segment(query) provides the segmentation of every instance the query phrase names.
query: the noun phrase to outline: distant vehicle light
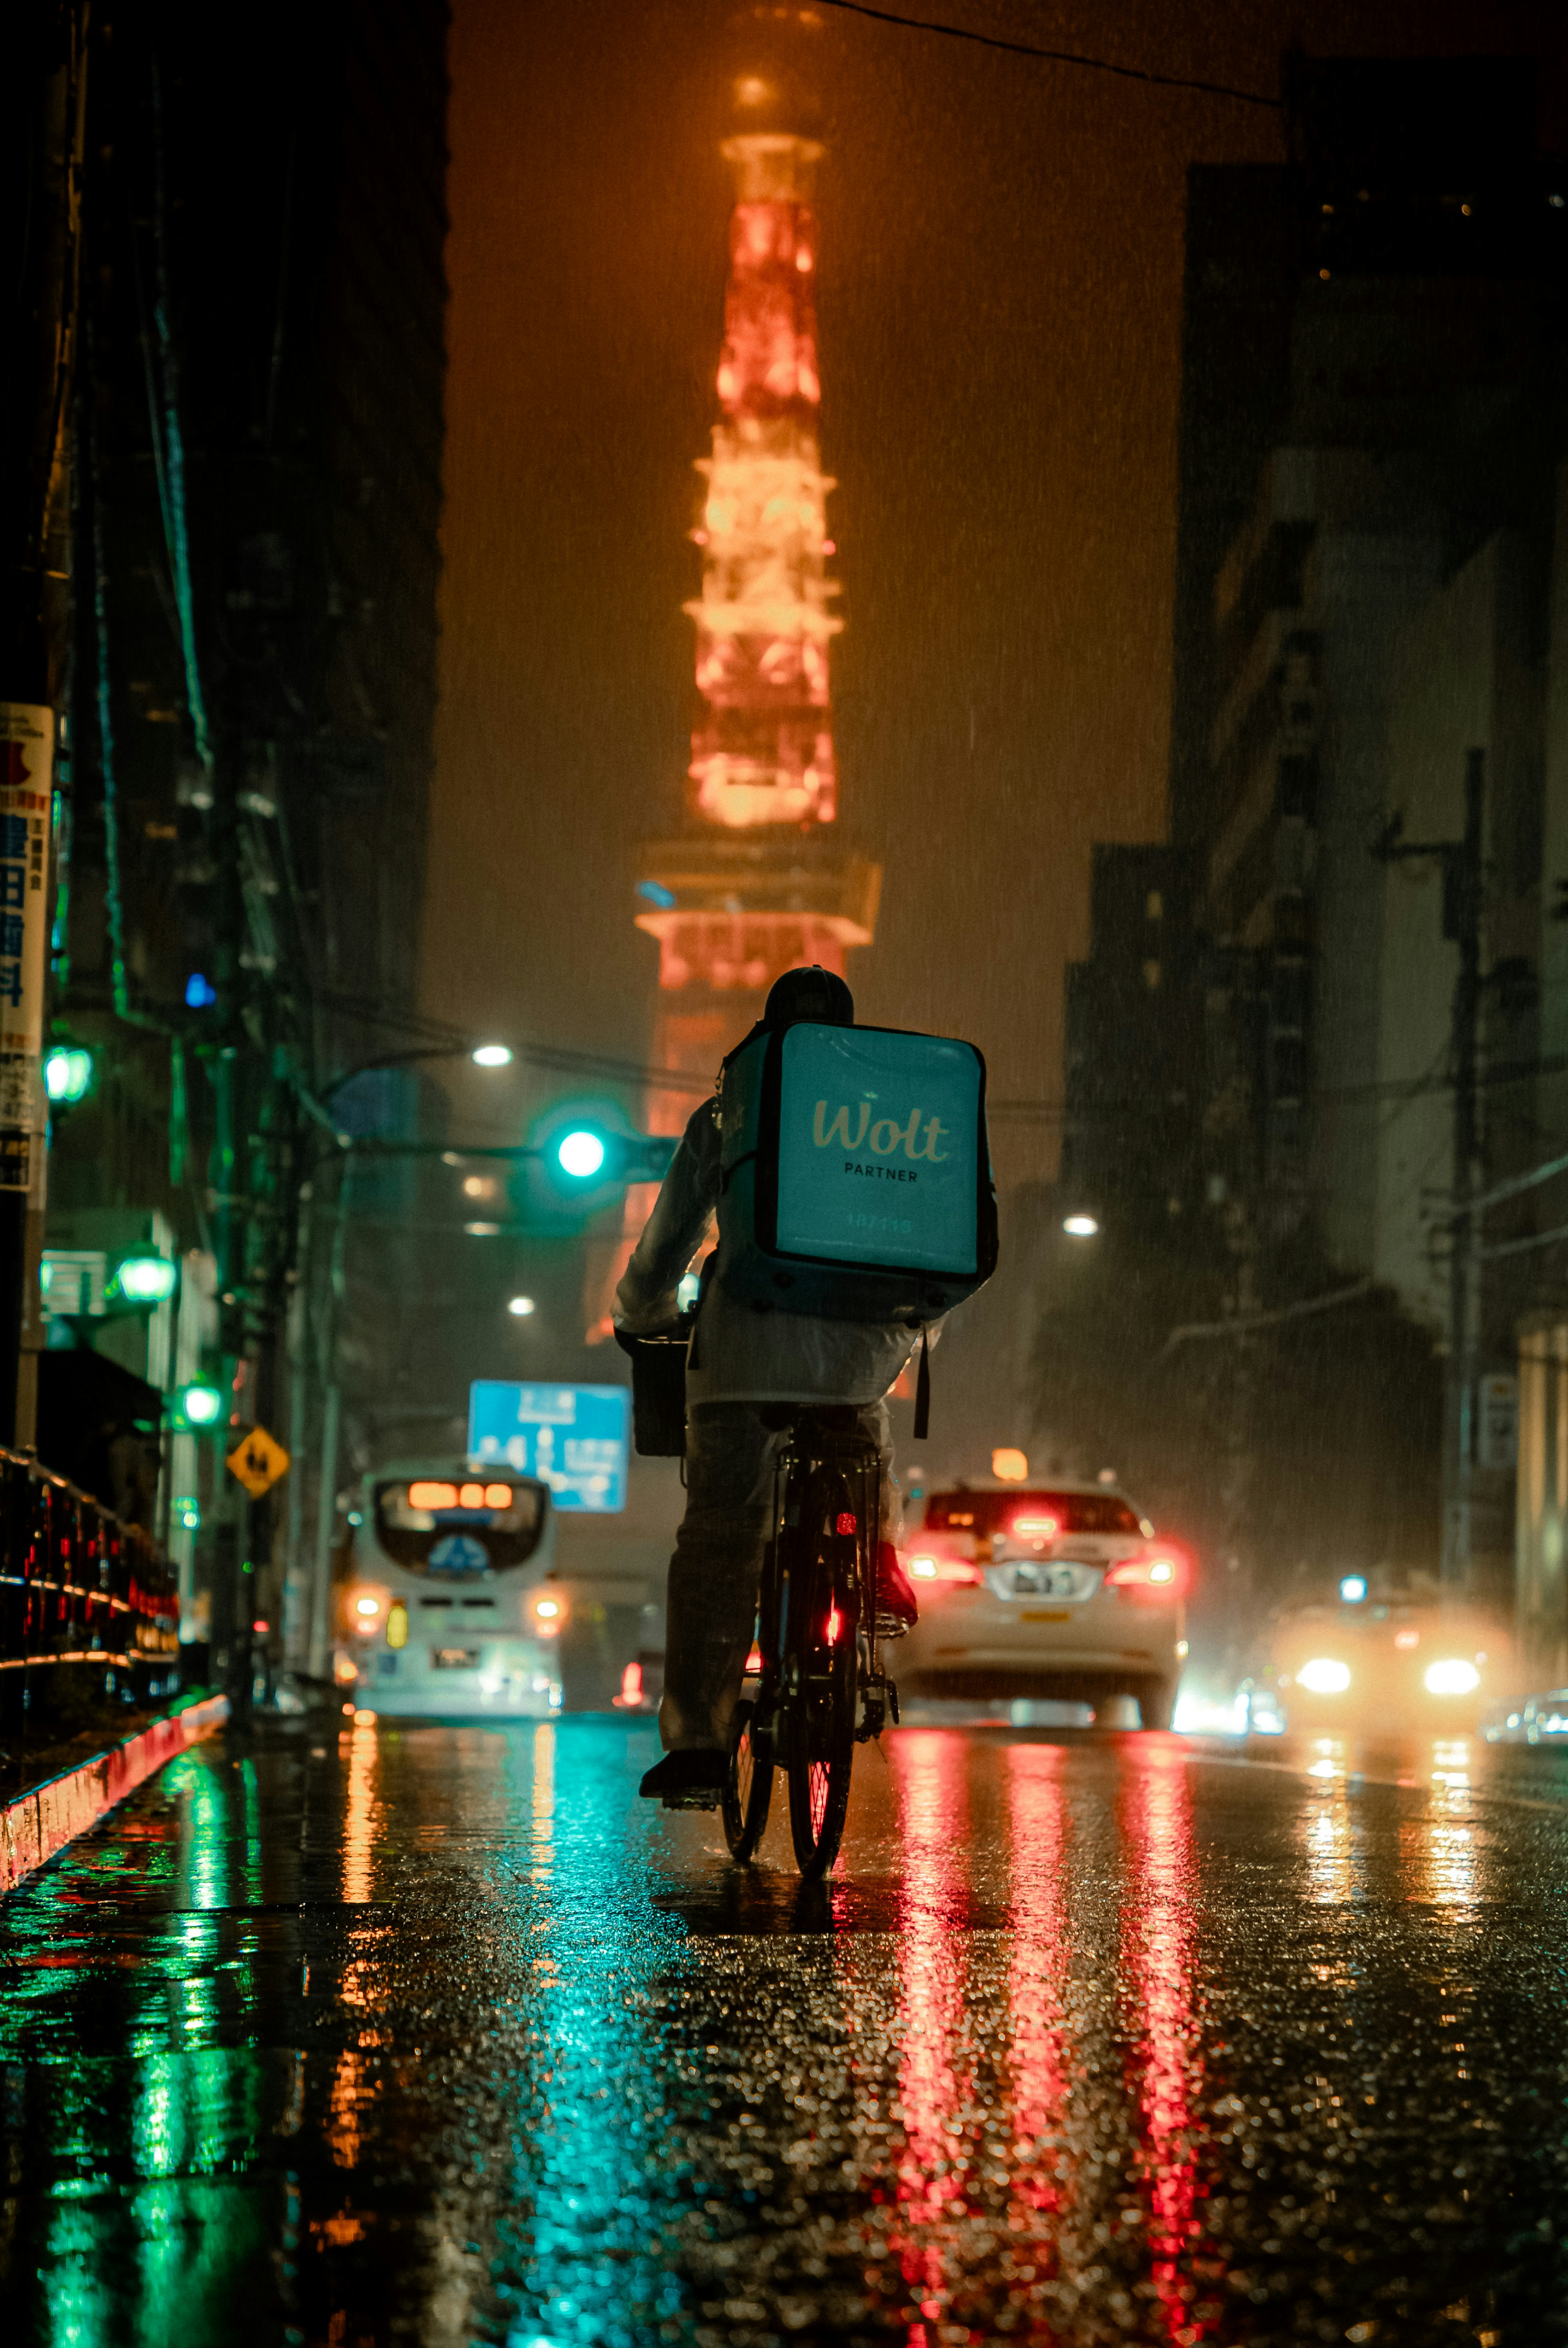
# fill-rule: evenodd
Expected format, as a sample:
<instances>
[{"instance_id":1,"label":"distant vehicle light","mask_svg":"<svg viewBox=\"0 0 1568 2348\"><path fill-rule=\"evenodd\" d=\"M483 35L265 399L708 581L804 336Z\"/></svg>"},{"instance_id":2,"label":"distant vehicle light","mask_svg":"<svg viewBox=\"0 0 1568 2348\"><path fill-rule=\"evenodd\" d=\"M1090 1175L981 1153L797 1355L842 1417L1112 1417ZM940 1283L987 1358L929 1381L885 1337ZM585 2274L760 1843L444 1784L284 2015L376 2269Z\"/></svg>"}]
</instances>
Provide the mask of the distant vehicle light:
<instances>
[{"instance_id":1,"label":"distant vehicle light","mask_svg":"<svg viewBox=\"0 0 1568 2348\"><path fill-rule=\"evenodd\" d=\"M132 1303L156 1303L165 1302L173 1294L178 1280L178 1268L174 1262L160 1256L147 1254L127 1257L118 1265L112 1285L120 1297Z\"/></svg>"},{"instance_id":2,"label":"distant vehicle light","mask_svg":"<svg viewBox=\"0 0 1568 2348\"><path fill-rule=\"evenodd\" d=\"M377 1616L381 1610L381 1601L375 1595L367 1593L359 1597L354 1602L354 1611L361 1619L371 1620Z\"/></svg>"},{"instance_id":3,"label":"distant vehicle light","mask_svg":"<svg viewBox=\"0 0 1568 2348\"><path fill-rule=\"evenodd\" d=\"M374 1726L376 1723L377 1715L374 1710L367 1707L355 1707L353 1714L354 1726Z\"/></svg>"},{"instance_id":4,"label":"distant vehicle light","mask_svg":"<svg viewBox=\"0 0 1568 2348\"><path fill-rule=\"evenodd\" d=\"M1343 1693L1350 1686L1351 1675L1348 1666L1337 1659L1314 1658L1303 1664L1296 1675L1297 1683L1313 1694L1324 1694Z\"/></svg>"},{"instance_id":5,"label":"distant vehicle light","mask_svg":"<svg viewBox=\"0 0 1568 2348\"><path fill-rule=\"evenodd\" d=\"M510 1048L501 1044L486 1044L475 1048L470 1056L474 1064L484 1068L504 1067L512 1064L514 1055Z\"/></svg>"},{"instance_id":6,"label":"distant vehicle light","mask_svg":"<svg viewBox=\"0 0 1568 2348\"><path fill-rule=\"evenodd\" d=\"M1050 1515L1020 1515L1012 1519L1010 1530L1017 1535L1041 1540L1054 1540L1061 1531L1060 1519Z\"/></svg>"},{"instance_id":7,"label":"distant vehicle light","mask_svg":"<svg viewBox=\"0 0 1568 2348\"><path fill-rule=\"evenodd\" d=\"M836 1644L843 1630L844 1618L838 1607L835 1604L830 1611L825 1628L825 1640L829 1646Z\"/></svg>"},{"instance_id":8,"label":"distant vehicle light","mask_svg":"<svg viewBox=\"0 0 1568 2348\"><path fill-rule=\"evenodd\" d=\"M760 1647L754 1642L748 1654L744 1667L745 1675L753 1676L761 1673L764 1667L764 1662Z\"/></svg>"},{"instance_id":9,"label":"distant vehicle light","mask_svg":"<svg viewBox=\"0 0 1568 2348\"><path fill-rule=\"evenodd\" d=\"M1100 1227L1097 1218L1091 1214L1083 1213L1074 1213L1063 1219L1061 1228L1065 1234L1075 1239L1090 1239L1099 1234Z\"/></svg>"},{"instance_id":10,"label":"distant vehicle light","mask_svg":"<svg viewBox=\"0 0 1568 2348\"><path fill-rule=\"evenodd\" d=\"M598 1173L604 1165L606 1155L605 1144L600 1135L585 1128L579 1128L567 1133L557 1145L556 1157L563 1171L574 1179L586 1179Z\"/></svg>"},{"instance_id":11,"label":"distant vehicle light","mask_svg":"<svg viewBox=\"0 0 1568 2348\"><path fill-rule=\"evenodd\" d=\"M542 1621L552 1621L559 1617L561 1611L559 1601L551 1598L543 1598L535 1602L535 1613Z\"/></svg>"},{"instance_id":12,"label":"distant vehicle light","mask_svg":"<svg viewBox=\"0 0 1568 2348\"><path fill-rule=\"evenodd\" d=\"M1358 1604L1366 1600L1368 1593L1368 1582L1364 1576L1353 1574L1342 1577L1338 1585L1338 1593L1341 1601L1348 1604Z\"/></svg>"},{"instance_id":13,"label":"distant vehicle light","mask_svg":"<svg viewBox=\"0 0 1568 2348\"><path fill-rule=\"evenodd\" d=\"M515 1317L528 1317L536 1312L536 1302L532 1297L525 1295L513 1296L508 1302L507 1312Z\"/></svg>"},{"instance_id":14,"label":"distant vehicle light","mask_svg":"<svg viewBox=\"0 0 1568 2348\"><path fill-rule=\"evenodd\" d=\"M1020 1449L1005 1447L993 1449L991 1456L991 1472L998 1480L1007 1482L1024 1482L1029 1477L1029 1463L1027 1456Z\"/></svg>"},{"instance_id":15,"label":"distant vehicle light","mask_svg":"<svg viewBox=\"0 0 1568 2348\"><path fill-rule=\"evenodd\" d=\"M1396 1649L1405 1651L1413 1650L1419 1644L1419 1632L1414 1630L1406 1629L1395 1632L1393 1643Z\"/></svg>"},{"instance_id":16,"label":"distant vehicle light","mask_svg":"<svg viewBox=\"0 0 1568 2348\"><path fill-rule=\"evenodd\" d=\"M909 1569L911 1579L936 1580L938 1570L937 1559L921 1555L911 1560Z\"/></svg>"},{"instance_id":17,"label":"distant vehicle light","mask_svg":"<svg viewBox=\"0 0 1568 2348\"><path fill-rule=\"evenodd\" d=\"M1480 1673L1473 1664L1462 1659L1450 1658L1437 1661L1429 1666L1424 1675L1424 1685L1433 1695L1458 1695L1471 1694L1480 1685Z\"/></svg>"},{"instance_id":18,"label":"distant vehicle light","mask_svg":"<svg viewBox=\"0 0 1568 2348\"><path fill-rule=\"evenodd\" d=\"M455 1508L459 1504L457 1488L451 1483L428 1480L415 1480L409 1485L407 1497L409 1508L421 1510L435 1510Z\"/></svg>"}]
</instances>

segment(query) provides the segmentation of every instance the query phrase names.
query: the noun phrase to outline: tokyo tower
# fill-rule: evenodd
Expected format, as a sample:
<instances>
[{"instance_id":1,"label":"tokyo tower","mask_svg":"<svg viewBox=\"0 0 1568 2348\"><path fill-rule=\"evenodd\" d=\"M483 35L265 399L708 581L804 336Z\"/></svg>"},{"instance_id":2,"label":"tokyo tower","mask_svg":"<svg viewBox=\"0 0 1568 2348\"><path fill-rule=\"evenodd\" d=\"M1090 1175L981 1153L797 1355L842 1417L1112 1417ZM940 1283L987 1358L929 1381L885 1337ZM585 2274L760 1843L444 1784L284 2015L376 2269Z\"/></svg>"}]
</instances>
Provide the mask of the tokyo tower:
<instances>
[{"instance_id":1,"label":"tokyo tower","mask_svg":"<svg viewBox=\"0 0 1568 2348\"><path fill-rule=\"evenodd\" d=\"M685 827L679 836L642 845L636 924L660 940L660 994L654 1064L712 1077L722 1056L754 1019L772 981L789 967L815 961L843 974L848 950L873 941L881 872L839 841L830 682L831 643L839 630L825 505L834 483L821 472L815 290L819 242L812 187L823 148L813 133L816 110L798 71L798 50L819 23L806 8L761 7L743 20L752 60L733 84L734 128L722 148L735 179L724 323L711 455L698 464L706 490L693 538L704 554L701 598L685 606L696 627L695 680L701 707L692 738ZM696 1097L671 1089L649 1099L651 1130L679 1132Z\"/></svg>"}]
</instances>

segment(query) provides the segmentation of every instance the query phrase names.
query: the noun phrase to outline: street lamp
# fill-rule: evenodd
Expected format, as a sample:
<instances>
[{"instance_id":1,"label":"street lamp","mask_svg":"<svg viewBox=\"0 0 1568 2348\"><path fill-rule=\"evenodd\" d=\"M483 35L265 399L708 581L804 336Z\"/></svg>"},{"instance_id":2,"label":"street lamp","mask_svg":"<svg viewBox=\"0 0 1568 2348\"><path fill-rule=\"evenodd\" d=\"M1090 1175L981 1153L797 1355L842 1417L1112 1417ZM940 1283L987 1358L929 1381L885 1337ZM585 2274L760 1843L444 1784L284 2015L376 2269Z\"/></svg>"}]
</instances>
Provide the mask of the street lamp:
<instances>
[{"instance_id":1,"label":"street lamp","mask_svg":"<svg viewBox=\"0 0 1568 2348\"><path fill-rule=\"evenodd\" d=\"M517 1295L508 1300L507 1310L512 1316L521 1318L532 1315L536 1310L536 1302L532 1297L525 1295Z\"/></svg>"},{"instance_id":2,"label":"street lamp","mask_svg":"<svg viewBox=\"0 0 1568 2348\"><path fill-rule=\"evenodd\" d=\"M1100 1226L1097 1217L1086 1212L1074 1212L1064 1218L1061 1226L1063 1232L1070 1237L1078 1240L1091 1239L1099 1233Z\"/></svg>"},{"instance_id":3,"label":"street lamp","mask_svg":"<svg viewBox=\"0 0 1568 2348\"><path fill-rule=\"evenodd\" d=\"M476 1066L484 1068L497 1068L511 1066L514 1056L512 1050L502 1043L482 1044L472 1050L469 1056Z\"/></svg>"}]
</instances>

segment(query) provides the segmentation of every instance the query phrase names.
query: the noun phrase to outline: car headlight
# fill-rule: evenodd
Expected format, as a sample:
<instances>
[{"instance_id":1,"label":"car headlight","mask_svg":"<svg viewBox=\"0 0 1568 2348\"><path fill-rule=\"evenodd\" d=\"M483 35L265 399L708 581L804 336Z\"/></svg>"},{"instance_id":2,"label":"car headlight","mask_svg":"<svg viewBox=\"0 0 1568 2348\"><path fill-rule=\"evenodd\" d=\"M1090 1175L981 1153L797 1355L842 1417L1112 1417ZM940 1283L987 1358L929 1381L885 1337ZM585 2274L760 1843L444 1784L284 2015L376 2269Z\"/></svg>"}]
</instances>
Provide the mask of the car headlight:
<instances>
[{"instance_id":1,"label":"car headlight","mask_svg":"<svg viewBox=\"0 0 1568 2348\"><path fill-rule=\"evenodd\" d=\"M1462 1659L1450 1658L1437 1661L1429 1666L1424 1675L1424 1685L1433 1695L1458 1695L1471 1694L1480 1685L1480 1673L1473 1664Z\"/></svg>"},{"instance_id":2,"label":"car headlight","mask_svg":"<svg viewBox=\"0 0 1568 2348\"><path fill-rule=\"evenodd\" d=\"M1313 1694L1336 1694L1344 1692L1350 1685L1351 1674L1348 1665L1337 1659L1315 1658L1305 1663L1296 1674L1296 1682Z\"/></svg>"}]
</instances>

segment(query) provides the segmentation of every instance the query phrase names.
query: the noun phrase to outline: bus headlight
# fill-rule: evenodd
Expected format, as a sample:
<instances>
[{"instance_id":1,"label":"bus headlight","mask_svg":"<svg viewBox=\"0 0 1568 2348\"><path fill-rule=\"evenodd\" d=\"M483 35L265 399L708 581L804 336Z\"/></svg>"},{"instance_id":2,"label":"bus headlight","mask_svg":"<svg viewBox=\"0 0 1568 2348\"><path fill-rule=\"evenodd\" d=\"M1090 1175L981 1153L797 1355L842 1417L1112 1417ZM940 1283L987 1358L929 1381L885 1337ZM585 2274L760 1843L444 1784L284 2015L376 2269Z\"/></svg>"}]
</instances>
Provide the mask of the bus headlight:
<instances>
[{"instance_id":1,"label":"bus headlight","mask_svg":"<svg viewBox=\"0 0 1568 2348\"><path fill-rule=\"evenodd\" d=\"M565 1602L556 1595L544 1594L533 1600L532 1612L536 1632L542 1638L551 1638L558 1635L563 1626L566 1612Z\"/></svg>"},{"instance_id":2,"label":"bus headlight","mask_svg":"<svg viewBox=\"0 0 1568 2348\"><path fill-rule=\"evenodd\" d=\"M353 1628L360 1636L369 1636L375 1629L383 1611L383 1601L379 1594L367 1590L360 1590L350 1599L349 1612Z\"/></svg>"},{"instance_id":3,"label":"bus headlight","mask_svg":"<svg viewBox=\"0 0 1568 2348\"><path fill-rule=\"evenodd\" d=\"M1437 1661L1429 1666L1424 1675L1424 1684L1429 1693L1440 1696L1469 1694L1479 1686L1480 1673L1473 1664L1462 1659L1450 1658Z\"/></svg>"},{"instance_id":4,"label":"bus headlight","mask_svg":"<svg viewBox=\"0 0 1568 2348\"><path fill-rule=\"evenodd\" d=\"M1312 1693L1324 1694L1343 1693L1350 1685L1351 1674L1348 1665L1337 1659L1315 1658L1303 1664L1296 1675L1298 1684Z\"/></svg>"}]
</instances>

